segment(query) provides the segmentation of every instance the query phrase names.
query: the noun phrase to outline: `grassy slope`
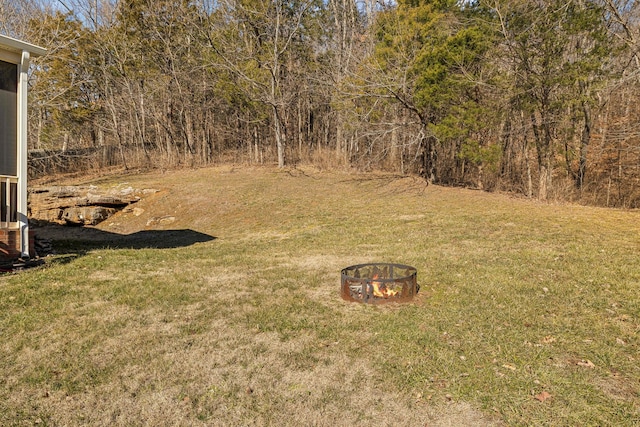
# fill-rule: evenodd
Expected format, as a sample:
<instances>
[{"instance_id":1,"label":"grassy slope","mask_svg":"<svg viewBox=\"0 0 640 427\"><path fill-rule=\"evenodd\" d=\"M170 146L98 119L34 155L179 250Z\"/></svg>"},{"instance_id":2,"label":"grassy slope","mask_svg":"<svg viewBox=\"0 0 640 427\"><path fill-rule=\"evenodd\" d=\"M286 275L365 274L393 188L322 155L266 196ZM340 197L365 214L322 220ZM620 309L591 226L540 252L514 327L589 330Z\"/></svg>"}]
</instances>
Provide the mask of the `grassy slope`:
<instances>
[{"instance_id":1,"label":"grassy slope","mask_svg":"<svg viewBox=\"0 0 640 427\"><path fill-rule=\"evenodd\" d=\"M106 186L125 181L137 188L154 187L164 190L138 203L143 212L120 214L98 228L109 233L131 233L146 229L187 229L217 237L213 240L184 246L179 235L169 244L158 244L162 234L147 235L149 248L136 249L106 233L86 241L55 242L60 254L42 268L0 278L0 424L7 425L256 425L450 425L637 425L640 421L639 331L640 327L640 213L570 206L554 206L474 191L426 186L413 178L289 171L218 168L114 178L97 183ZM369 261L399 262L416 266L421 290L414 304L374 307L346 303L339 298L339 272L344 266Z\"/></svg>"}]
</instances>

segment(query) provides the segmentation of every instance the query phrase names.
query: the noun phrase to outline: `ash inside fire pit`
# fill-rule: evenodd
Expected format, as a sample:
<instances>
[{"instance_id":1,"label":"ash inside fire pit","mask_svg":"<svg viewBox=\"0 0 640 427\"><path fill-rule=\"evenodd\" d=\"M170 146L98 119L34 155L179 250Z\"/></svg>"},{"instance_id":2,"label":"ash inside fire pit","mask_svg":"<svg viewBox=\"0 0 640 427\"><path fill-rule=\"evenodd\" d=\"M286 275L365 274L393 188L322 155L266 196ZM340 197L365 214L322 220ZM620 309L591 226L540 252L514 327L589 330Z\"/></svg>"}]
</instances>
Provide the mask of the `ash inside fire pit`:
<instances>
[{"instance_id":1,"label":"ash inside fire pit","mask_svg":"<svg viewBox=\"0 0 640 427\"><path fill-rule=\"evenodd\" d=\"M342 298L348 301L376 304L390 302L405 302L411 300L418 291L417 278L417 270L413 267L401 264L379 263L353 265L342 270L341 287Z\"/></svg>"}]
</instances>

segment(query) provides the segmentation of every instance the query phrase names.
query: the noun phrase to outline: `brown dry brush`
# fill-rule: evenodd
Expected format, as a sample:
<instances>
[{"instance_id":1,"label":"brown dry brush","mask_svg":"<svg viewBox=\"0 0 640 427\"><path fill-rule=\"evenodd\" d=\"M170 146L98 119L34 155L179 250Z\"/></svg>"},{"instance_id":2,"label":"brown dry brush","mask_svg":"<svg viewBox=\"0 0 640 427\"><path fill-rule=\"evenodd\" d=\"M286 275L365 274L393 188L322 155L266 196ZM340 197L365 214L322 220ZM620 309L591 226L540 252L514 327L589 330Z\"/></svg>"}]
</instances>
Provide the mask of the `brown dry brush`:
<instances>
[{"instance_id":1,"label":"brown dry brush","mask_svg":"<svg viewBox=\"0 0 640 427\"><path fill-rule=\"evenodd\" d=\"M137 144L78 147L68 150L31 150L29 160L29 174L31 178L60 174L86 172L113 168L134 169L192 167L229 163L253 165L271 165L277 163L276 147L268 131L255 126L240 133L244 140L236 140L236 133L208 131L193 149L151 144L145 147ZM551 198L609 207L637 208L640 204L640 136L634 128L634 120L629 117L620 117L603 122L606 117L599 117L597 129L587 155L589 167L582 187L577 189L573 177L563 168L557 167L554 173L555 191ZM353 167L359 170L383 170L409 174L419 174L421 163L420 147L410 129L394 127L380 130L370 129L369 133L355 134L348 140L346 156L331 144L332 130L326 129L325 141L315 141L295 146L287 146L286 155L288 165L312 164L325 169ZM505 138L499 166L481 170L478 165L460 158L452 145L438 147L436 170L440 172L436 183L474 187L492 191L507 191L534 197L537 191L538 171L535 165L534 154L525 148L528 143L526 137L516 136ZM557 153L556 164L564 163L563 153Z\"/></svg>"}]
</instances>

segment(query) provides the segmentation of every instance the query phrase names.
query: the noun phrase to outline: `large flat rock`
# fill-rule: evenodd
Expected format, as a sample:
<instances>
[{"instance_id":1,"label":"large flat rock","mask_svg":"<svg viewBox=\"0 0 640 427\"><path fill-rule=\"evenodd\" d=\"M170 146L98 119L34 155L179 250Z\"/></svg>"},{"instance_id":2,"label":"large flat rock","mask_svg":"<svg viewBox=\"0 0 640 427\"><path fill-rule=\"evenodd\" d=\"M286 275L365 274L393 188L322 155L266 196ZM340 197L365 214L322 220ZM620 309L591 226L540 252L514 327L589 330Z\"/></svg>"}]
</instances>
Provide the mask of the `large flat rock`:
<instances>
[{"instance_id":1,"label":"large flat rock","mask_svg":"<svg viewBox=\"0 0 640 427\"><path fill-rule=\"evenodd\" d=\"M131 187L102 189L95 186L53 186L49 187L37 187L29 189L29 220L38 223L51 223L69 225L95 225L107 219L117 212L139 201L143 195L156 192L156 190L136 190Z\"/></svg>"}]
</instances>

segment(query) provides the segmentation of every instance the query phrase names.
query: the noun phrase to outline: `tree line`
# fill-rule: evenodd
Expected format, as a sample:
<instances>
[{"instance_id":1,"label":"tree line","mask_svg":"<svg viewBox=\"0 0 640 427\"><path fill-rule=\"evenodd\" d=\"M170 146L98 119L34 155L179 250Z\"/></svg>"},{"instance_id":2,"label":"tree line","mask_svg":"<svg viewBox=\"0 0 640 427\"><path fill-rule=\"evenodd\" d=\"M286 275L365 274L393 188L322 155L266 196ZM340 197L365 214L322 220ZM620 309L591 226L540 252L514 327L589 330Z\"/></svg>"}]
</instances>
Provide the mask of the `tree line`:
<instances>
[{"instance_id":1,"label":"tree line","mask_svg":"<svg viewBox=\"0 0 640 427\"><path fill-rule=\"evenodd\" d=\"M514 192L543 200L560 199L607 206L636 207L640 206L640 5L632 0L375 0L58 0L55 4L33 0L6 0L0 4L0 32L46 47L49 54L35 61L30 80L30 147L36 159L34 174L49 172L52 165L42 159L67 158L63 168L117 165L122 167L200 165L223 162L273 163L283 167L300 163L419 174L432 183Z\"/></svg>"}]
</instances>

